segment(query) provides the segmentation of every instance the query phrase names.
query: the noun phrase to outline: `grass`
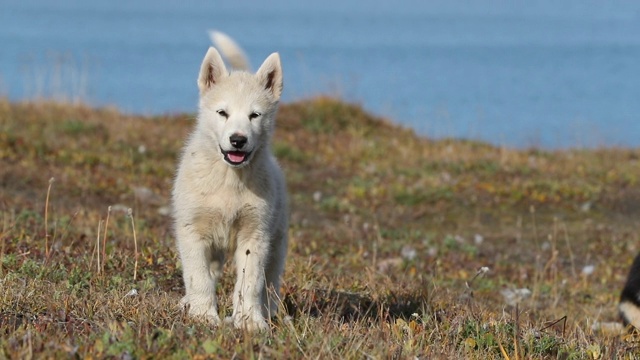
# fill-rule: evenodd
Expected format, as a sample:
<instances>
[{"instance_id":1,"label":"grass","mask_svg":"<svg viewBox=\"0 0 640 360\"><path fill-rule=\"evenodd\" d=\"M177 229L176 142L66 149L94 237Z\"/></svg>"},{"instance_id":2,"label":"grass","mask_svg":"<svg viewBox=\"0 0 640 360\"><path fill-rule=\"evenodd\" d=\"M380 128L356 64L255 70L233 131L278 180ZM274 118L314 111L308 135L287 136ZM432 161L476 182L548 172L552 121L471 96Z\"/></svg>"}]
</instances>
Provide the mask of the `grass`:
<instances>
[{"instance_id":1,"label":"grass","mask_svg":"<svg viewBox=\"0 0 640 360\"><path fill-rule=\"evenodd\" d=\"M13 103L0 101L0 358L88 357L143 358L415 358L522 359L526 358L595 359L640 357L639 338L595 330L594 323L617 321L616 303L633 257L640 249L640 149L611 149L548 151L537 149L513 150L465 140L430 140L364 112L361 108L328 98L316 98L281 106L274 147L287 177L291 207L290 248L283 286L282 309L270 332L250 334L224 327L217 329L188 317L176 306L183 292L179 263L166 210L178 152L194 121L194 114L147 117L124 115L113 109L96 109L52 103ZM228 265L219 287L221 310L228 314L233 283L232 267ZM514 301L503 294L528 288L530 296ZM594 265L593 274L582 270Z\"/></svg>"}]
</instances>

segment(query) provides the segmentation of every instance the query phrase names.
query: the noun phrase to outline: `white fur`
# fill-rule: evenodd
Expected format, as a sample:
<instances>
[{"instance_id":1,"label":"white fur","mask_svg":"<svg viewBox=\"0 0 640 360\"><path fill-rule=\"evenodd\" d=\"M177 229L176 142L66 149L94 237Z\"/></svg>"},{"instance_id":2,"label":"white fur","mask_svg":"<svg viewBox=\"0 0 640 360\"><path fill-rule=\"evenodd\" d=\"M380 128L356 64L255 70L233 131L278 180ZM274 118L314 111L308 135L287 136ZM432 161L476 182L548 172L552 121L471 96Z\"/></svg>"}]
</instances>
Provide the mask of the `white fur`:
<instances>
[{"instance_id":1,"label":"white fur","mask_svg":"<svg viewBox=\"0 0 640 360\"><path fill-rule=\"evenodd\" d=\"M623 316L627 323L633 325L635 328L640 329L640 310L637 305L629 301L623 301L619 303L618 309L621 315Z\"/></svg>"},{"instance_id":2,"label":"white fur","mask_svg":"<svg viewBox=\"0 0 640 360\"><path fill-rule=\"evenodd\" d=\"M198 317L204 316L217 325L220 321L217 305L216 286L227 252L233 251L237 275L233 297L233 312L231 320L237 328L266 329L269 317L274 315L277 308L281 278L284 268L287 245L288 215L284 177L270 149L270 144L278 102L282 91L282 72L278 53L274 53L267 58L255 75L244 72L228 73L218 51L211 47L203 60L198 80L200 99L197 123L184 148L173 190L173 203L177 244L181 260L186 294L180 303L189 307L189 314ZM235 150L230 138L234 134L246 137L246 160L240 164L233 164L226 161L222 152Z\"/></svg>"}]
</instances>

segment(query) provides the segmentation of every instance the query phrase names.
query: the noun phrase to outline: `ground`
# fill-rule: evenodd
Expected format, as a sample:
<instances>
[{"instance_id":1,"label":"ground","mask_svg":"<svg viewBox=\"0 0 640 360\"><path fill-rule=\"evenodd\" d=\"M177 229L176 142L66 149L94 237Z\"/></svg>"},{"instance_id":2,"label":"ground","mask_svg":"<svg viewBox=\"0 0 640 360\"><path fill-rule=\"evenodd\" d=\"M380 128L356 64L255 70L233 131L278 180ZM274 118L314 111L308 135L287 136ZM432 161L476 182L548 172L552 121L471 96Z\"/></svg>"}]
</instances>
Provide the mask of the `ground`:
<instances>
[{"instance_id":1,"label":"ground","mask_svg":"<svg viewBox=\"0 0 640 360\"><path fill-rule=\"evenodd\" d=\"M504 148L477 142L451 139L432 140L364 112L360 107L329 98L314 98L281 106L273 147L287 177L291 212L290 243L280 315L274 318L269 332L248 333L225 326L218 328L188 317L176 306L184 291L171 226L168 200L179 151L195 120L193 113L146 117L125 115L112 108L93 109L82 105L0 102L0 358L59 357L100 358L422 358L515 359L526 358L595 359L640 357L638 337L609 329L618 319L616 304L633 257L640 251L640 149L549 150ZM228 265L219 288L222 315L229 314L234 275Z\"/></svg>"}]
</instances>

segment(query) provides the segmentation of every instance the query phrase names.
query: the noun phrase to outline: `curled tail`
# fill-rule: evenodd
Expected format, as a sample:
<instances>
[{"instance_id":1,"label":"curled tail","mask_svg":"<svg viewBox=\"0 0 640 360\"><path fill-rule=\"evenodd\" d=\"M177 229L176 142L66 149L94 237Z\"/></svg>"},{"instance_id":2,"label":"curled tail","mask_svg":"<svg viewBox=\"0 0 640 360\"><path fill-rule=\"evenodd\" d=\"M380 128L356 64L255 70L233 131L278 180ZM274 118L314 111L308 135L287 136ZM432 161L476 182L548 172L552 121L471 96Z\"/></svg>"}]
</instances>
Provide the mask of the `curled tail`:
<instances>
[{"instance_id":1,"label":"curled tail","mask_svg":"<svg viewBox=\"0 0 640 360\"><path fill-rule=\"evenodd\" d=\"M233 69L246 71L250 71L251 67L247 57L241 47L229 36L221 32L214 30L210 30L209 35L212 42Z\"/></svg>"}]
</instances>

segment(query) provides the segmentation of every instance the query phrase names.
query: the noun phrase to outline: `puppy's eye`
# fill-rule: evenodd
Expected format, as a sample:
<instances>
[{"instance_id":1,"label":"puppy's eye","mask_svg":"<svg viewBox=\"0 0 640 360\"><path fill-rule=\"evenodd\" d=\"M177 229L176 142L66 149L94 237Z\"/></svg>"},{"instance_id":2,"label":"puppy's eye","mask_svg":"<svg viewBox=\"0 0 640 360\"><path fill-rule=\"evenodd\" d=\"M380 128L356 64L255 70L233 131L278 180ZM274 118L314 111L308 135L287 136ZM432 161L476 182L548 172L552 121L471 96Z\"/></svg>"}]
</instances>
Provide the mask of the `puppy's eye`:
<instances>
[{"instance_id":1,"label":"puppy's eye","mask_svg":"<svg viewBox=\"0 0 640 360\"><path fill-rule=\"evenodd\" d=\"M262 115L260 114L262 113L257 112L253 112L249 115L249 119L252 120L257 118Z\"/></svg>"},{"instance_id":2,"label":"puppy's eye","mask_svg":"<svg viewBox=\"0 0 640 360\"><path fill-rule=\"evenodd\" d=\"M216 111L219 115L225 118L228 118L228 113L224 110L221 109Z\"/></svg>"}]
</instances>

